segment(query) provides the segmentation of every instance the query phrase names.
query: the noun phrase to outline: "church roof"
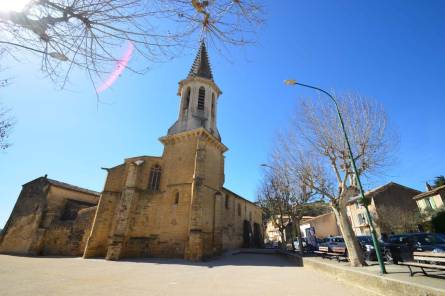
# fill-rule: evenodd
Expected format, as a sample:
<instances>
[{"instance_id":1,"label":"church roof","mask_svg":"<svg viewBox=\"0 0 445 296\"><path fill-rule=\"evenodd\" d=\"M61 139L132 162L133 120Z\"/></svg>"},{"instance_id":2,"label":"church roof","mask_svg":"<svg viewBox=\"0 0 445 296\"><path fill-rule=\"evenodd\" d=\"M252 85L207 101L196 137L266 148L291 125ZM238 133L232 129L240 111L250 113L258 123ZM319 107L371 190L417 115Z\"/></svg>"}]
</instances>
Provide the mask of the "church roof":
<instances>
[{"instance_id":1,"label":"church roof","mask_svg":"<svg viewBox=\"0 0 445 296\"><path fill-rule=\"evenodd\" d=\"M211 68L207 51L204 41L202 41L198 52L190 71L188 77L199 77L208 79L213 81L213 76Z\"/></svg>"},{"instance_id":2,"label":"church roof","mask_svg":"<svg viewBox=\"0 0 445 296\"><path fill-rule=\"evenodd\" d=\"M63 188L79 192L93 195L98 196L100 196L100 193L92 190L87 189L73 185L53 179L47 178L47 175L40 177L24 184L25 185L38 181L43 180L54 186Z\"/></svg>"}]
</instances>

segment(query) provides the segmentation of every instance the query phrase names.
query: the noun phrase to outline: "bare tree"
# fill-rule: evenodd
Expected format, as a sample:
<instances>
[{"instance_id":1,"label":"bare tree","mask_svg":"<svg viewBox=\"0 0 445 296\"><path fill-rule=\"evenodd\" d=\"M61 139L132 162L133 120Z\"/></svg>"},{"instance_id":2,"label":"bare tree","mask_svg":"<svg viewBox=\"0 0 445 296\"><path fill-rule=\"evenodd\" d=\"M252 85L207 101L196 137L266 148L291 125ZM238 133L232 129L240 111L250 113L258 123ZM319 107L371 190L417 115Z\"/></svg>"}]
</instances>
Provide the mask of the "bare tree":
<instances>
[{"instance_id":1,"label":"bare tree","mask_svg":"<svg viewBox=\"0 0 445 296\"><path fill-rule=\"evenodd\" d=\"M120 60L120 52L125 43L130 42L137 53L149 62L164 60L174 57L178 51L194 39L201 38L213 43L242 45L254 40L254 33L262 21L261 5L256 0L223 0L219 1L187 0L30 0L22 11L0 11L0 29L2 33L0 40L0 48L18 58L23 51L35 53L41 57L41 67L44 73L56 81L65 84L71 71L76 68L86 70L94 84L94 78L110 72ZM129 67L134 71L140 72L146 69L147 64L138 60L137 65L146 65L140 69Z\"/></svg>"},{"instance_id":2,"label":"bare tree","mask_svg":"<svg viewBox=\"0 0 445 296\"><path fill-rule=\"evenodd\" d=\"M331 105L321 100L303 100L293 125L287 134L281 138L280 154L282 158L289 162L289 168L309 187L330 200L331 206L336 216L339 227L344 237L350 260L352 266L361 266L366 264L362 252L356 239L348 218L346 208L349 198L358 195L357 186L344 137L340 128L336 111ZM367 177L371 174L378 172L388 163L390 152L394 146L396 138L391 136L388 132L386 114L382 106L375 101L354 95L337 97L341 111L343 115L360 177Z\"/></svg>"},{"instance_id":3,"label":"bare tree","mask_svg":"<svg viewBox=\"0 0 445 296\"><path fill-rule=\"evenodd\" d=\"M10 148L10 144L8 141L9 136L12 129L14 125L14 120L9 114L9 110L0 104L0 150L6 150L9 146Z\"/></svg>"},{"instance_id":4,"label":"bare tree","mask_svg":"<svg viewBox=\"0 0 445 296\"><path fill-rule=\"evenodd\" d=\"M286 236L286 230L287 226L290 221L289 212L289 195L285 192L283 192L283 188L280 184L279 185L280 181L274 173L270 174L266 174L260 189L258 193L258 201L259 205L263 208L263 212L267 213L267 216L273 225L273 226L277 228L280 233L282 245L282 249L286 249L286 245L287 241Z\"/></svg>"},{"instance_id":5,"label":"bare tree","mask_svg":"<svg viewBox=\"0 0 445 296\"><path fill-rule=\"evenodd\" d=\"M312 203L319 195L298 178L294 178L290 175L290 171L287 167L287 163L283 162L278 155L275 155L273 166L270 166L271 170L266 176L259 197L260 204L270 213L273 218L278 220L277 226L284 239L284 231L290 225L292 226L291 233L292 242L294 239L293 234L297 234L299 246L299 251L303 253L302 238L300 228L300 224L303 217L310 209L313 204ZM294 244L292 243L292 248L294 249Z\"/></svg>"}]
</instances>

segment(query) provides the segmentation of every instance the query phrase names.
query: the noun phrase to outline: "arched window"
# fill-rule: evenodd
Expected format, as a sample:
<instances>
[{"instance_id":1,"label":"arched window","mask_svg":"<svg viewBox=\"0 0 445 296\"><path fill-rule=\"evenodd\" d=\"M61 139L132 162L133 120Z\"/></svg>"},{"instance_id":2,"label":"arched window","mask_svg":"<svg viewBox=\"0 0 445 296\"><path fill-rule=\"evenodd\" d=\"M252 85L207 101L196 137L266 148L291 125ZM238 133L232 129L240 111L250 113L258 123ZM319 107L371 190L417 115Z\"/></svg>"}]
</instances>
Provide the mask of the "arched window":
<instances>
[{"instance_id":1,"label":"arched window","mask_svg":"<svg viewBox=\"0 0 445 296\"><path fill-rule=\"evenodd\" d=\"M179 204L179 200L180 196L179 192L177 192L176 191L175 196L174 204L177 205Z\"/></svg>"},{"instance_id":2,"label":"arched window","mask_svg":"<svg viewBox=\"0 0 445 296\"><path fill-rule=\"evenodd\" d=\"M153 166L150 173L149 185L149 189L152 191L159 191L160 180L161 176L161 167L157 164Z\"/></svg>"},{"instance_id":3,"label":"arched window","mask_svg":"<svg viewBox=\"0 0 445 296\"><path fill-rule=\"evenodd\" d=\"M189 107L190 102L190 98L191 90L189 86L186 90L185 97L184 96L183 110L187 110Z\"/></svg>"},{"instance_id":4,"label":"arched window","mask_svg":"<svg viewBox=\"0 0 445 296\"><path fill-rule=\"evenodd\" d=\"M204 110L205 102L205 91L204 87L200 87L199 90L198 98L198 102L197 109L200 110Z\"/></svg>"},{"instance_id":5,"label":"arched window","mask_svg":"<svg viewBox=\"0 0 445 296\"><path fill-rule=\"evenodd\" d=\"M225 196L225 208L228 209L229 209L229 197L227 193Z\"/></svg>"}]
</instances>

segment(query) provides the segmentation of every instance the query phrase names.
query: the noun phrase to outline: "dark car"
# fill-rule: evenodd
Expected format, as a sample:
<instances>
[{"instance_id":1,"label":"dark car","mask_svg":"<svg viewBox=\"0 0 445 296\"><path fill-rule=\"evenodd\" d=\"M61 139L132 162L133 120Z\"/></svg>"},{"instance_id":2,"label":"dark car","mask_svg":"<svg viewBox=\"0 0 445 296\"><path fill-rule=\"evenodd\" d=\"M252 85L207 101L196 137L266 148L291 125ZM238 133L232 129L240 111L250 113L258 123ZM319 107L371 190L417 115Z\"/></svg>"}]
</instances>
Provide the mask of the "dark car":
<instances>
[{"instance_id":1,"label":"dark car","mask_svg":"<svg viewBox=\"0 0 445 296\"><path fill-rule=\"evenodd\" d=\"M373 242L371 236L364 235L356 236L356 237L364 253L365 257L366 260L371 261L376 261L377 257ZM381 254L384 254L384 243L383 241L379 241L381 252Z\"/></svg>"},{"instance_id":2,"label":"dark car","mask_svg":"<svg viewBox=\"0 0 445 296\"><path fill-rule=\"evenodd\" d=\"M387 261L392 262L396 264L400 261L409 261L413 259L412 253L416 251L432 251L445 252L445 234L439 233L406 233L408 234L393 235L389 236L388 241L384 245L384 251L385 257Z\"/></svg>"}]
</instances>

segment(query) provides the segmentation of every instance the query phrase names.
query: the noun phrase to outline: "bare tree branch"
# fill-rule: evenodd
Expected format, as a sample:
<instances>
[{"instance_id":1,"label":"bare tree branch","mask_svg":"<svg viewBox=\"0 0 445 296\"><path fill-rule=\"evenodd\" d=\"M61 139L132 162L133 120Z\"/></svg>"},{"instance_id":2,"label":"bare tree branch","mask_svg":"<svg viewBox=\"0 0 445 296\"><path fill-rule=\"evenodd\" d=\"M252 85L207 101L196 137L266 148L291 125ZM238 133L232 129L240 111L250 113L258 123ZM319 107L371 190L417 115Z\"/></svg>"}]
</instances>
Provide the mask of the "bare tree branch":
<instances>
[{"instance_id":1,"label":"bare tree branch","mask_svg":"<svg viewBox=\"0 0 445 296\"><path fill-rule=\"evenodd\" d=\"M27 6L21 11L0 12L0 29L2 33L0 40L0 48L15 56L19 56L21 50L31 52L41 57L41 70L56 82L64 86L73 68L86 70L89 76L96 79L112 71L115 65L120 59L122 49L129 41L135 46L135 50L143 60L136 59L129 69L138 73L145 71L148 63L168 60L177 55L179 51L193 40L210 39L222 44L243 45L253 42L256 29L263 23L260 1L248 0L223 0L219 1L181 0L31 0Z\"/></svg>"}]
</instances>

